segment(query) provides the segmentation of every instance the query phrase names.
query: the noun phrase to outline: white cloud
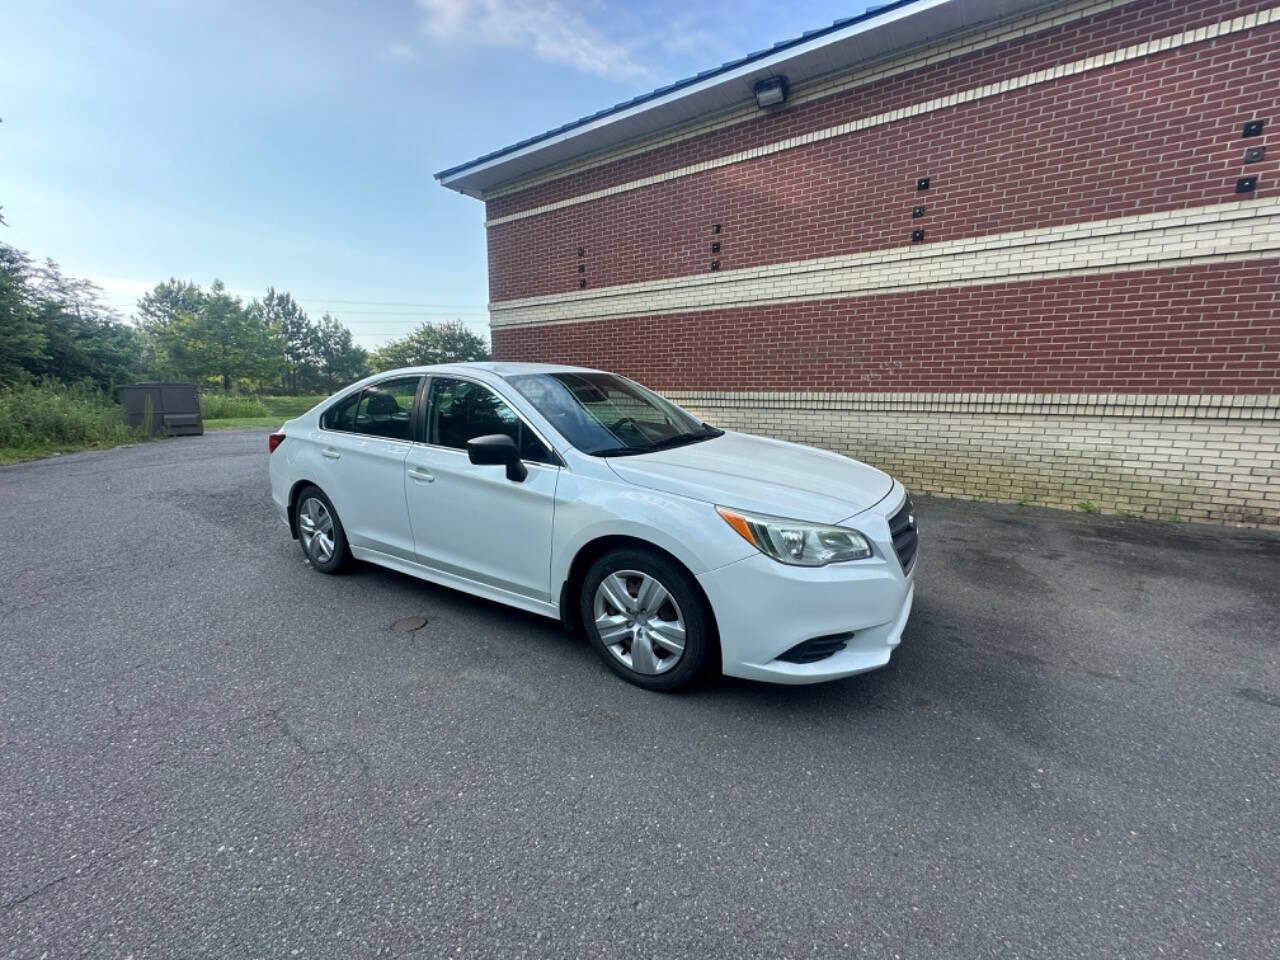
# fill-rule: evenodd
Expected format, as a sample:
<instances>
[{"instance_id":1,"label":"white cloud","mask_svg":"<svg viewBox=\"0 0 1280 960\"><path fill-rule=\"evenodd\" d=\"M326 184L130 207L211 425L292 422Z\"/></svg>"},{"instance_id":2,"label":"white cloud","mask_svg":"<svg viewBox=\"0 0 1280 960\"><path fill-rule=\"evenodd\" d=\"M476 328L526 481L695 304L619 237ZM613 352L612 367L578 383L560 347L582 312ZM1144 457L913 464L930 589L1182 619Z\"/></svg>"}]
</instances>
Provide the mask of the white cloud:
<instances>
[{"instance_id":1,"label":"white cloud","mask_svg":"<svg viewBox=\"0 0 1280 960\"><path fill-rule=\"evenodd\" d=\"M401 42L391 42L385 46L384 52L387 58L391 60L404 62L415 59L417 54L414 48L408 44Z\"/></svg>"},{"instance_id":2,"label":"white cloud","mask_svg":"<svg viewBox=\"0 0 1280 960\"><path fill-rule=\"evenodd\" d=\"M494 46L529 49L545 61L567 65L582 72L615 79L642 76L648 72L634 60L631 48L626 44L611 40L580 13L554 0L416 0L424 15L423 32L439 40L473 42Z\"/></svg>"}]
</instances>

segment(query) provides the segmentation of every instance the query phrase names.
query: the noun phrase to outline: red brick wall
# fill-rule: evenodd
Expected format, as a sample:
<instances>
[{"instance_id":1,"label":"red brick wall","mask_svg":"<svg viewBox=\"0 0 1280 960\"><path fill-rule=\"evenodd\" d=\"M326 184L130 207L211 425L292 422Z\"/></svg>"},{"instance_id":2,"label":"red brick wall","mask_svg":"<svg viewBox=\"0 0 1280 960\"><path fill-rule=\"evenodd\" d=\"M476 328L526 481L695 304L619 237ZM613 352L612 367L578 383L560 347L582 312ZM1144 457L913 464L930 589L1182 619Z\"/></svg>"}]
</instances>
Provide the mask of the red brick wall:
<instances>
[{"instance_id":1,"label":"red brick wall","mask_svg":"<svg viewBox=\"0 0 1280 960\"><path fill-rule=\"evenodd\" d=\"M1275 0L1141 0L1107 12L1035 33L1031 38L1013 40L796 107L758 115L756 119L554 180L489 201L486 216L494 218L651 175L669 169L703 161L864 116L938 97L959 89L965 89L1057 65L1191 28L1221 22L1238 15L1271 7Z\"/></svg>"},{"instance_id":2,"label":"red brick wall","mask_svg":"<svg viewBox=\"0 0 1280 960\"><path fill-rule=\"evenodd\" d=\"M576 290L582 277L592 288L704 272L714 257L724 270L905 244L916 226L925 228L927 242L1241 199L1232 190L1243 171L1241 124L1259 116L1280 123L1280 25L1257 29L664 183L489 228L490 298L500 300ZM1190 23L1216 22L1253 3L1144 3L932 69L891 79L809 105L558 181L489 203L490 216L786 136L1178 30ZM1259 197L1274 191L1280 148L1247 171L1260 177ZM710 224L722 223L721 253L710 252ZM930 176L930 190L915 191L916 176ZM910 217L915 204L926 206L925 218Z\"/></svg>"},{"instance_id":3,"label":"red brick wall","mask_svg":"<svg viewBox=\"0 0 1280 960\"><path fill-rule=\"evenodd\" d=\"M1280 390L1280 259L998 284L761 307L493 330L494 355L500 359L577 363L619 371L659 390L901 391L1197 393L1267 394Z\"/></svg>"}]
</instances>

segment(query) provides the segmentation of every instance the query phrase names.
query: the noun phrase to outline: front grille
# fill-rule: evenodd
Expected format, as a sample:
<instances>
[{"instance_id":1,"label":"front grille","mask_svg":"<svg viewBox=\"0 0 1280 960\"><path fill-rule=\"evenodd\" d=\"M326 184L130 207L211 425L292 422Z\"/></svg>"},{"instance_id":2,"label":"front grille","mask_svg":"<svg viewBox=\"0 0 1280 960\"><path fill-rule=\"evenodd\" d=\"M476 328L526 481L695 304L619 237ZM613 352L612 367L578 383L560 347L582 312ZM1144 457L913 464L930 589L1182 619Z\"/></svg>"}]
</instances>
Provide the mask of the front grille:
<instances>
[{"instance_id":1,"label":"front grille","mask_svg":"<svg viewBox=\"0 0 1280 960\"><path fill-rule=\"evenodd\" d=\"M851 632L847 632L813 638L796 645L776 658L780 660L801 664L813 663L826 658L845 648L847 642L855 635Z\"/></svg>"},{"instance_id":2,"label":"front grille","mask_svg":"<svg viewBox=\"0 0 1280 960\"><path fill-rule=\"evenodd\" d=\"M889 526L895 551L904 573L909 572L916 556L918 544L918 533L914 513L914 505L908 494L900 510L889 519Z\"/></svg>"}]
</instances>

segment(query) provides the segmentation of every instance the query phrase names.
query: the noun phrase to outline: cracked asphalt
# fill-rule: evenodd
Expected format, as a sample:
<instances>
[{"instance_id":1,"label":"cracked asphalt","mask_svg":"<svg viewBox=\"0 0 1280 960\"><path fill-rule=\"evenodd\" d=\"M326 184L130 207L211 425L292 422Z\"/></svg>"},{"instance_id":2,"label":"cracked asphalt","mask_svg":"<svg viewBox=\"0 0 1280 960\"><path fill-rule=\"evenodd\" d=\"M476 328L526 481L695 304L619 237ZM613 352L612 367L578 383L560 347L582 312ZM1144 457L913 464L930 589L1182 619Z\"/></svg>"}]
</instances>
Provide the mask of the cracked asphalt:
<instances>
[{"instance_id":1,"label":"cracked asphalt","mask_svg":"<svg viewBox=\"0 0 1280 960\"><path fill-rule=\"evenodd\" d=\"M265 431L217 433L0 469L0 955L14 957L826 957L1269 957L1280 956L1280 544L1276 535L918 498L923 534L917 608L888 669L826 686L788 689L722 679L684 696L653 695L623 684L559 625L371 567L334 579L309 571L268 502ZM421 614L430 622L418 632L392 632L393 621Z\"/></svg>"}]
</instances>

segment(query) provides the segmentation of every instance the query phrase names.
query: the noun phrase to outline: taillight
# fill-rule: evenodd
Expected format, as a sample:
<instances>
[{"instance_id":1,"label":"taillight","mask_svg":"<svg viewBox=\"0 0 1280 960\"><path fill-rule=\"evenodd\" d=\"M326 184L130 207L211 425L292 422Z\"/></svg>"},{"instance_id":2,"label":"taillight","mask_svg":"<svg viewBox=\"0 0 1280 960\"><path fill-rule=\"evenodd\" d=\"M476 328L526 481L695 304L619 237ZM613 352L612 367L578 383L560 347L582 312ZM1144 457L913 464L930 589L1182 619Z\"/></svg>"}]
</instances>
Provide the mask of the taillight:
<instances>
[{"instance_id":1,"label":"taillight","mask_svg":"<svg viewBox=\"0 0 1280 960\"><path fill-rule=\"evenodd\" d=\"M274 452L278 448L285 438L285 434L282 432L274 432L268 436L269 454Z\"/></svg>"}]
</instances>

